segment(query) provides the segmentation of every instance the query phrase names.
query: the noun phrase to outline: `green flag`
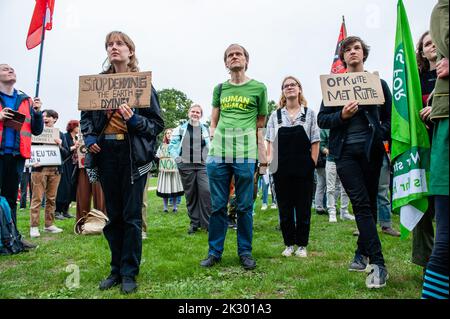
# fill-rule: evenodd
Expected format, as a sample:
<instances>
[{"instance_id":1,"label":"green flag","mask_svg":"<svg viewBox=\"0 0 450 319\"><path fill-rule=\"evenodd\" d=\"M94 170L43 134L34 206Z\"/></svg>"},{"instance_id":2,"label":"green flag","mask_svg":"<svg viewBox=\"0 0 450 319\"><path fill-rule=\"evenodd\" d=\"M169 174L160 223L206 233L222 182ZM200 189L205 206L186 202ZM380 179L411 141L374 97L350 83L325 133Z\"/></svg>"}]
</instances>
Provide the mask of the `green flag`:
<instances>
[{"instance_id":1,"label":"green flag","mask_svg":"<svg viewBox=\"0 0 450 319\"><path fill-rule=\"evenodd\" d=\"M392 141L392 151L391 156L394 173L392 197L393 201L393 210L400 213L403 237L416 226L428 207L428 189L430 154L430 147L427 130L419 115L422 106L421 87L413 42L405 9L402 0L399 0L397 6L397 24L394 61L393 86L393 99L391 129Z\"/></svg>"}]
</instances>

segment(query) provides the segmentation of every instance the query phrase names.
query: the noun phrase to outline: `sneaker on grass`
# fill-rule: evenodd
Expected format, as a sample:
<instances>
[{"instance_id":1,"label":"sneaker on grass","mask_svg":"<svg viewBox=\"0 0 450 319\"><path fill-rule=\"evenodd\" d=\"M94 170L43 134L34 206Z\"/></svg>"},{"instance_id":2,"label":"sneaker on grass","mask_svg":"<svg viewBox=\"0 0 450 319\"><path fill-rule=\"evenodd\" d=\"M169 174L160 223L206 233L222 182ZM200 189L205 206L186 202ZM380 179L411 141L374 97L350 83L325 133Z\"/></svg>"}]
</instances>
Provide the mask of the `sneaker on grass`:
<instances>
[{"instance_id":1,"label":"sneaker on grass","mask_svg":"<svg viewBox=\"0 0 450 319\"><path fill-rule=\"evenodd\" d=\"M337 221L336 214L330 213L329 218L329 222L332 223L336 223Z\"/></svg>"},{"instance_id":2,"label":"sneaker on grass","mask_svg":"<svg viewBox=\"0 0 450 319\"><path fill-rule=\"evenodd\" d=\"M288 257L292 256L294 252L294 246L286 246L286 248L282 253L283 256Z\"/></svg>"},{"instance_id":3,"label":"sneaker on grass","mask_svg":"<svg viewBox=\"0 0 450 319\"><path fill-rule=\"evenodd\" d=\"M277 209L277 204L276 203L272 203L271 208L272 209Z\"/></svg>"},{"instance_id":4,"label":"sneaker on grass","mask_svg":"<svg viewBox=\"0 0 450 319\"><path fill-rule=\"evenodd\" d=\"M267 204L262 204L261 209L263 211L267 210L268 206Z\"/></svg>"},{"instance_id":5,"label":"sneaker on grass","mask_svg":"<svg viewBox=\"0 0 450 319\"><path fill-rule=\"evenodd\" d=\"M349 266L348 270L351 271L362 272L366 271L367 266L369 261L367 256L355 255L354 259Z\"/></svg>"},{"instance_id":6,"label":"sneaker on grass","mask_svg":"<svg viewBox=\"0 0 450 319\"><path fill-rule=\"evenodd\" d=\"M39 228L37 227L30 227L30 238L35 238L40 237L40 235Z\"/></svg>"},{"instance_id":7,"label":"sneaker on grass","mask_svg":"<svg viewBox=\"0 0 450 319\"><path fill-rule=\"evenodd\" d=\"M300 246L295 253L296 256L299 257L306 258L307 256L307 252L306 247L302 247Z\"/></svg>"},{"instance_id":8,"label":"sneaker on grass","mask_svg":"<svg viewBox=\"0 0 450 319\"><path fill-rule=\"evenodd\" d=\"M345 213L341 213L340 216L341 220L355 220L355 219L354 215L352 215L348 212L343 212Z\"/></svg>"},{"instance_id":9,"label":"sneaker on grass","mask_svg":"<svg viewBox=\"0 0 450 319\"><path fill-rule=\"evenodd\" d=\"M370 289L375 288L381 288L386 286L386 282L389 277L388 274L386 267L379 265L374 264L370 264L368 267L369 271L370 271L366 278L366 287Z\"/></svg>"},{"instance_id":10,"label":"sneaker on grass","mask_svg":"<svg viewBox=\"0 0 450 319\"><path fill-rule=\"evenodd\" d=\"M44 229L45 232L55 233L59 233L63 231L64 230L54 225L50 225L52 226L46 227Z\"/></svg>"}]
</instances>

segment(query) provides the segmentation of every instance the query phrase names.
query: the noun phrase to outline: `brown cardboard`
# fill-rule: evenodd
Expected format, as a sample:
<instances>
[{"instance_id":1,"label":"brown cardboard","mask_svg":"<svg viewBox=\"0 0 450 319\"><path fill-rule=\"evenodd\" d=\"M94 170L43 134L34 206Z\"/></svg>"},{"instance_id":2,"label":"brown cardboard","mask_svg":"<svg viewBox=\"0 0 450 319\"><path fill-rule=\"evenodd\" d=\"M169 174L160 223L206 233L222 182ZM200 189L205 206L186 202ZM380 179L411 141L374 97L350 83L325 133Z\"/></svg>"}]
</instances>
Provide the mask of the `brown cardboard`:
<instances>
[{"instance_id":1,"label":"brown cardboard","mask_svg":"<svg viewBox=\"0 0 450 319\"><path fill-rule=\"evenodd\" d=\"M382 88L380 79L378 73L360 72L356 72L352 73L348 73L327 75L320 75L323 101L325 106L330 106L332 107L345 105L349 102L354 101L358 101L360 105L382 105L385 101L384 94Z\"/></svg>"},{"instance_id":2,"label":"brown cardboard","mask_svg":"<svg viewBox=\"0 0 450 319\"><path fill-rule=\"evenodd\" d=\"M55 139L59 139L60 138L59 133L59 129L54 127L50 128L51 127L46 127L44 126L43 132L39 135L38 136L32 135L32 144L56 144Z\"/></svg>"},{"instance_id":3,"label":"brown cardboard","mask_svg":"<svg viewBox=\"0 0 450 319\"><path fill-rule=\"evenodd\" d=\"M78 109L87 111L96 110L105 110L118 109L121 104L125 103L132 108L144 108L150 106L151 88L151 72L131 72L129 73L124 73L80 76L79 81L79 92Z\"/></svg>"}]
</instances>

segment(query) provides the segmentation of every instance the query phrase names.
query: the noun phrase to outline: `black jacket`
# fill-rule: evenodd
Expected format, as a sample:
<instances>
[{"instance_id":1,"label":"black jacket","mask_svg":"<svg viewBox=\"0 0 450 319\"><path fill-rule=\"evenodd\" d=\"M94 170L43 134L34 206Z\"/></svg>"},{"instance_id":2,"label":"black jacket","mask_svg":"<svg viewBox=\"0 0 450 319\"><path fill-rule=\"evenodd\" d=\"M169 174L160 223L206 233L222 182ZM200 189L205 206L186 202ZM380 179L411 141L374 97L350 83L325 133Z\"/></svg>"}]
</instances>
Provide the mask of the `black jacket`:
<instances>
[{"instance_id":1,"label":"black jacket","mask_svg":"<svg viewBox=\"0 0 450 319\"><path fill-rule=\"evenodd\" d=\"M134 115L127 123L127 127L130 144L130 154L133 178L137 178L146 173L147 169L154 158L156 139L157 135L163 131L164 127L164 122L160 114L160 105L156 90L152 86L151 101L151 106L147 108L139 108L133 109ZM88 147L95 143L100 143L97 139L106 124L107 118L106 111L82 111L81 114L80 128L83 135L86 146Z\"/></svg>"},{"instance_id":2,"label":"black jacket","mask_svg":"<svg viewBox=\"0 0 450 319\"><path fill-rule=\"evenodd\" d=\"M381 79L382 88L384 93L385 101L384 105L359 105L359 112L363 112L368 121L371 134L369 135L365 145L365 150L366 156L370 161L370 152L372 145L382 147L382 141L390 141L391 137L391 116L392 98L389 87L385 81ZM318 126L322 129L330 129L329 140L329 149L330 153L335 159L339 159L341 155L343 145L346 137L349 120L342 120L341 115L343 106L335 107L325 107L322 101L320 110L318 114Z\"/></svg>"}]
</instances>

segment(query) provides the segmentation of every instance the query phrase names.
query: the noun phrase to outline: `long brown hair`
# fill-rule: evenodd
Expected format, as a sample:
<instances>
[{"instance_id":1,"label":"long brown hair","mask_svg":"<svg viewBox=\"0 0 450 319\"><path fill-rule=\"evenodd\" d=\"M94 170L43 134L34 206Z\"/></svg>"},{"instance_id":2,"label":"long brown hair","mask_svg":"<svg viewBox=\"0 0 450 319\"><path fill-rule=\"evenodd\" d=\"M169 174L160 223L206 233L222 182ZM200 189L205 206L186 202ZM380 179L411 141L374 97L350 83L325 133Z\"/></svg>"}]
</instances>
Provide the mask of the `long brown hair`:
<instances>
[{"instance_id":1,"label":"long brown hair","mask_svg":"<svg viewBox=\"0 0 450 319\"><path fill-rule=\"evenodd\" d=\"M416 58L418 66L419 72L421 74L422 74L429 71L430 69L430 64L427 58L423 56L423 49L424 39L428 34L429 36L429 31L426 31L420 38L417 44L416 49Z\"/></svg>"},{"instance_id":2,"label":"long brown hair","mask_svg":"<svg viewBox=\"0 0 450 319\"><path fill-rule=\"evenodd\" d=\"M170 139L167 138L166 135L168 131L174 132L173 131L173 129L172 128L168 128L164 131L163 140L162 142L165 144L169 144L170 143Z\"/></svg>"},{"instance_id":3,"label":"long brown hair","mask_svg":"<svg viewBox=\"0 0 450 319\"><path fill-rule=\"evenodd\" d=\"M300 89L299 96L298 94L298 99L299 103L305 107L307 107L307 102L303 94L303 91L302 86L299 80L293 76L288 76L283 79L282 84L281 90L283 91L283 87L285 82L289 79L291 79L295 81L298 85ZM282 91L278 107L279 109L285 107L287 102L287 100Z\"/></svg>"},{"instance_id":4,"label":"long brown hair","mask_svg":"<svg viewBox=\"0 0 450 319\"><path fill-rule=\"evenodd\" d=\"M118 38L122 40L126 44L128 48L133 54L130 58L130 60L127 66L129 72L139 72L138 61L135 51L136 48L134 43L128 35L120 31L113 31L108 33L105 39L105 49L107 49L108 43L114 38ZM104 74L116 73L113 65L109 62L108 57L103 64L104 70Z\"/></svg>"}]
</instances>

